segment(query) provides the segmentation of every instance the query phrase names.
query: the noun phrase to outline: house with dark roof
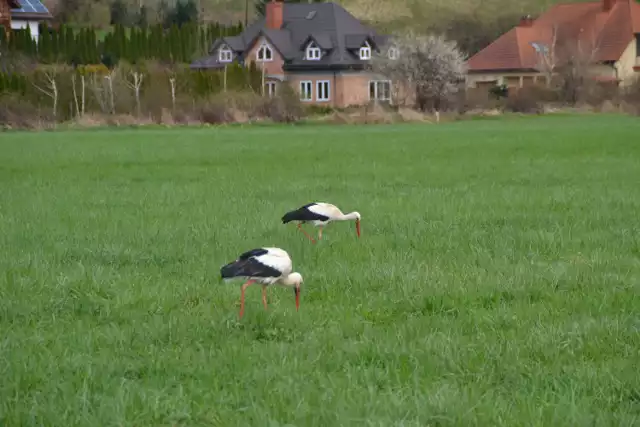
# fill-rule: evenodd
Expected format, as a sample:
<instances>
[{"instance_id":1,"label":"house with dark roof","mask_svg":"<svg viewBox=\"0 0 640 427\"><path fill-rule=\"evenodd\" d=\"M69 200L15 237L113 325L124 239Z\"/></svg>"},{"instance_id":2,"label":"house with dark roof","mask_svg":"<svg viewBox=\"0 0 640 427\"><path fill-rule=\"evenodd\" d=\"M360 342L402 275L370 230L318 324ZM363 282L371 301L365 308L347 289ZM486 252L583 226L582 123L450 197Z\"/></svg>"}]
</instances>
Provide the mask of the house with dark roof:
<instances>
[{"instance_id":1,"label":"house with dark roof","mask_svg":"<svg viewBox=\"0 0 640 427\"><path fill-rule=\"evenodd\" d=\"M391 86L388 80L374 76L368 72L367 66L373 54L397 55L397 50L392 46L386 47L387 38L366 26L339 5L334 3L289 3L273 0L266 5L265 16L249 26L238 36L220 38L213 43L208 55L191 63L191 69L219 69L235 61L247 65L253 61L265 74L265 93L271 95L277 93L281 85L288 84L298 91L302 101L314 104L341 107L364 104L372 100L387 101L391 99Z\"/></svg>"},{"instance_id":2,"label":"house with dark roof","mask_svg":"<svg viewBox=\"0 0 640 427\"><path fill-rule=\"evenodd\" d=\"M562 60L554 47L564 44L572 43L577 46L588 46L591 63L589 70L591 77L598 81L624 85L631 83L640 76L640 4L635 0L599 0L581 3L557 4L535 19L528 16L521 19L519 25L507 32L468 60L467 87L487 87L504 84L512 88L519 88L540 81L546 81L545 71L545 58L558 62Z\"/></svg>"},{"instance_id":3,"label":"house with dark roof","mask_svg":"<svg viewBox=\"0 0 640 427\"><path fill-rule=\"evenodd\" d=\"M39 23L51 20L52 16L48 10L40 0L0 0L0 26L4 26L5 30L14 29L29 29L33 38L37 40L39 33Z\"/></svg>"}]
</instances>

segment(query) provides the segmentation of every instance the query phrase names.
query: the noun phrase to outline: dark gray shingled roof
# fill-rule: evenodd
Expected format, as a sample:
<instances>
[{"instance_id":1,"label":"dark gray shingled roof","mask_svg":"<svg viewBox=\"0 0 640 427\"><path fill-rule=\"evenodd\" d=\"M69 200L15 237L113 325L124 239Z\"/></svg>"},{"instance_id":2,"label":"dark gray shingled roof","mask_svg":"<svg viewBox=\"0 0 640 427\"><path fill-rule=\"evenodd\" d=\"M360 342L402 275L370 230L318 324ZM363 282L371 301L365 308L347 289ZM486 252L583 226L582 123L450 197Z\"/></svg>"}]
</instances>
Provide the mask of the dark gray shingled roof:
<instances>
[{"instance_id":1,"label":"dark gray shingled roof","mask_svg":"<svg viewBox=\"0 0 640 427\"><path fill-rule=\"evenodd\" d=\"M386 42L387 37L376 33L373 29L366 26L339 5L334 3L283 3L283 27L278 30L265 28L265 18L263 17L248 26L242 34L232 37L224 37L215 41L211 47L209 56L197 60L192 63L191 68L217 68L225 66L218 62L217 49L225 43L243 60L244 55L260 36L264 36L269 42L284 58L284 70L361 69L366 62L359 59L359 49L367 40L374 50ZM320 60L309 61L303 59L306 45L313 39L324 52Z\"/></svg>"}]
</instances>

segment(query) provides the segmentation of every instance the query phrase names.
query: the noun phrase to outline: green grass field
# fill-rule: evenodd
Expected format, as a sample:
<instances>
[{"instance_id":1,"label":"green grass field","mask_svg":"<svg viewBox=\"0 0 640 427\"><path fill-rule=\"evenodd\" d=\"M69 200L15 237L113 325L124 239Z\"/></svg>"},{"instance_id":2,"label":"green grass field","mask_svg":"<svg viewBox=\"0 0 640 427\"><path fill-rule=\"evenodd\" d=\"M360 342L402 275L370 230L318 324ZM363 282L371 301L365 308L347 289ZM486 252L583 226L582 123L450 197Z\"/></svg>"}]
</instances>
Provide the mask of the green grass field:
<instances>
[{"instance_id":1,"label":"green grass field","mask_svg":"<svg viewBox=\"0 0 640 427\"><path fill-rule=\"evenodd\" d=\"M632 117L584 116L471 121L438 125L239 127L180 130L116 130L0 134L0 426L40 426L631 426L640 424L640 122ZM268 244L286 249L305 279L298 313L291 289L274 288L269 291L269 311L262 310L260 287L248 288L245 317L238 322L240 285L221 283L218 269L243 251ZM356 240L353 223L330 224L321 243L312 246L292 224L283 227L279 218L286 211L316 199L362 213L362 239Z\"/></svg>"}]
</instances>

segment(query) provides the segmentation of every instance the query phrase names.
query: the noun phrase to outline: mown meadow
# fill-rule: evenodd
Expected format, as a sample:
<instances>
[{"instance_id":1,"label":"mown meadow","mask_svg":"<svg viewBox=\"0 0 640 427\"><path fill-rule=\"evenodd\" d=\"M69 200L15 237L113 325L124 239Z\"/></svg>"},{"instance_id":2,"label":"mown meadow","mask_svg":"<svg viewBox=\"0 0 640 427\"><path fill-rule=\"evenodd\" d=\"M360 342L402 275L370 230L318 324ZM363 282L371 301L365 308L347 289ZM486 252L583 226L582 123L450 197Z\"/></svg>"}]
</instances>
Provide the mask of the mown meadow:
<instances>
[{"instance_id":1,"label":"mown meadow","mask_svg":"<svg viewBox=\"0 0 640 427\"><path fill-rule=\"evenodd\" d=\"M0 141L0 426L513 426L631 426L640 423L640 227L640 122L628 116L587 115L481 120L451 123L353 126L307 125L3 133ZM291 289L270 289L268 312L262 307L259 287L249 287L244 319L238 320L240 284L222 283L218 269L246 249L273 245L287 250L304 279L299 313ZM357 239L352 222L329 225L320 243L313 245L292 225L281 225L281 214L310 201L325 201L362 214L362 237Z\"/></svg>"}]
</instances>

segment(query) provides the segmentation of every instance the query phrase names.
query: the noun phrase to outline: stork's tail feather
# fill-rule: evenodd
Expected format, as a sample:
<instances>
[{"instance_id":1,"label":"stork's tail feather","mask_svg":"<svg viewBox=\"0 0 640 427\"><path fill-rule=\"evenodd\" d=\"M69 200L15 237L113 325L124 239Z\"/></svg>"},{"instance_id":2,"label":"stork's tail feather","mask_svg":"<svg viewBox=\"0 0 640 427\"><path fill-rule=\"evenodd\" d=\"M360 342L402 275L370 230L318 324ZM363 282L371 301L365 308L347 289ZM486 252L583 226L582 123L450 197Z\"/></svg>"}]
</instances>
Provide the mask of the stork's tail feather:
<instances>
[{"instance_id":1,"label":"stork's tail feather","mask_svg":"<svg viewBox=\"0 0 640 427\"><path fill-rule=\"evenodd\" d=\"M282 218L282 223L285 224L286 224L292 221L296 220L297 214L298 213L297 210L295 211L291 211L286 213Z\"/></svg>"}]
</instances>

